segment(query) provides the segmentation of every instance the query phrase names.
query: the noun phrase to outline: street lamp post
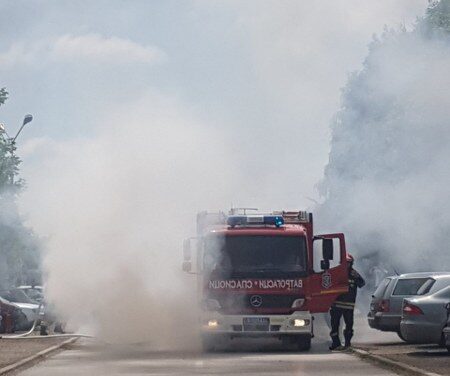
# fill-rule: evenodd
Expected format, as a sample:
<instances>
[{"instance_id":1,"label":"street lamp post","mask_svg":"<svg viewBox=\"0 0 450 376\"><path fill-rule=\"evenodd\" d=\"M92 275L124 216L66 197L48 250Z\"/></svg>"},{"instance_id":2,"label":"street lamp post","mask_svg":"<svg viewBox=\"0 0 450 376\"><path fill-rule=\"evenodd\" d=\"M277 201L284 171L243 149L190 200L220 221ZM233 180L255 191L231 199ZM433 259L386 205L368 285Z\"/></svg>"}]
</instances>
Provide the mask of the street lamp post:
<instances>
[{"instance_id":1,"label":"street lamp post","mask_svg":"<svg viewBox=\"0 0 450 376\"><path fill-rule=\"evenodd\" d=\"M33 120L33 116L30 114L26 114L28 115L25 115L22 126L20 128L15 136L12 140L13 144L14 143L21 132L25 125L29 123Z\"/></svg>"},{"instance_id":2,"label":"street lamp post","mask_svg":"<svg viewBox=\"0 0 450 376\"><path fill-rule=\"evenodd\" d=\"M3 124L0 124L0 132L6 134L7 138L4 138L5 141L7 145L9 145L7 150L9 151L11 159L14 155L15 146L15 142L17 138L26 124L30 123L33 120L33 116L30 114L25 115L25 116L22 124L14 138L10 138ZM0 173L3 173L4 163L5 163L6 153L2 159L2 160L0 168ZM9 177L12 185L14 182L14 173L12 173Z\"/></svg>"}]
</instances>

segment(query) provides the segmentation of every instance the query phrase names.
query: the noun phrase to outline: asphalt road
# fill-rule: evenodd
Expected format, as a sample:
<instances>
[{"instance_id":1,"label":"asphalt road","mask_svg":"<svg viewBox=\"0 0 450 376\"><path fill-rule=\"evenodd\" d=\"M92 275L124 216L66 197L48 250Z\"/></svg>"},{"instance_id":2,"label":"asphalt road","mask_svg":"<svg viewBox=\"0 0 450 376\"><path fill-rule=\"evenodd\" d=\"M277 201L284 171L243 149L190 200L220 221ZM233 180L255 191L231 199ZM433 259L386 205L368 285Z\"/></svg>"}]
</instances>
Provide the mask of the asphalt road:
<instances>
[{"instance_id":1,"label":"asphalt road","mask_svg":"<svg viewBox=\"0 0 450 376\"><path fill-rule=\"evenodd\" d=\"M24 376L83 375L107 376L122 375L195 375L199 374L208 375L310 375L363 375L367 376L384 375L394 375L394 373L362 360L353 355L340 353L330 353L327 348L328 344L324 342L315 342L311 352L302 353L281 351L280 347L275 344L269 344L263 348L259 347L249 352L243 352L242 348L204 355L196 352L153 352L145 344L122 346L104 345L86 340L75 343L72 348L62 352L20 373Z\"/></svg>"}]
</instances>

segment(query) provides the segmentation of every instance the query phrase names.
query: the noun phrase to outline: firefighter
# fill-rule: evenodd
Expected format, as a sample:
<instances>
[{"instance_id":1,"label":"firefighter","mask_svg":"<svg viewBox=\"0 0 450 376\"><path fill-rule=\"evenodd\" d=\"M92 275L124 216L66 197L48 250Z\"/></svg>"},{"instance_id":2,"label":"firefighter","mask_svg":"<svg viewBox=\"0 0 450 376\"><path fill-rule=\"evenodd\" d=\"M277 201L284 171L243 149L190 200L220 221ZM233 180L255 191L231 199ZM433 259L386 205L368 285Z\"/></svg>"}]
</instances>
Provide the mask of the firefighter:
<instances>
[{"instance_id":1,"label":"firefighter","mask_svg":"<svg viewBox=\"0 0 450 376\"><path fill-rule=\"evenodd\" d=\"M330 310L331 322L331 331L330 335L332 340L332 345L330 346L330 350L342 350L350 347L353 334L354 310L357 292L357 288L361 288L365 285L365 281L357 271L353 269L354 258L349 254L347 254L347 258L349 282L349 290L347 293L340 295L332 305ZM339 333L339 328L341 317L343 317L345 324L344 336L345 340L345 346L342 348Z\"/></svg>"}]
</instances>

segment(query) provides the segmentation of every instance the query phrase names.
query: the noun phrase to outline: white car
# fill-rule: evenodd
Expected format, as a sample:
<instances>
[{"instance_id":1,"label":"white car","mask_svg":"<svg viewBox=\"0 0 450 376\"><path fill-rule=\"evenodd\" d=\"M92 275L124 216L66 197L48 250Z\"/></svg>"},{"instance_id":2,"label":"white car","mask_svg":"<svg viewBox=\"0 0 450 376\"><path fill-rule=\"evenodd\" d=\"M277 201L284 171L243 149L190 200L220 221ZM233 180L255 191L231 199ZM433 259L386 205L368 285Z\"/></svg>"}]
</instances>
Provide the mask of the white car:
<instances>
[{"instance_id":1,"label":"white car","mask_svg":"<svg viewBox=\"0 0 450 376\"><path fill-rule=\"evenodd\" d=\"M34 321L39 319L40 317L39 313L40 307L38 304L12 302L12 304L16 305L23 312L26 317L28 322L28 326L31 326L34 322Z\"/></svg>"},{"instance_id":2,"label":"white car","mask_svg":"<svg viewBox=\"0 0 450 376\"><path fill-rule=\"evenodd\" d=\"M33 325L34 321L40 319L40 304L30 299L22 290L16 289L13 289L0 292L0 296L5 300L12 304L20 309L26 318L26 322L20 322L18 330L25 330L29 329Z\"/></svg>"}]
</instances>

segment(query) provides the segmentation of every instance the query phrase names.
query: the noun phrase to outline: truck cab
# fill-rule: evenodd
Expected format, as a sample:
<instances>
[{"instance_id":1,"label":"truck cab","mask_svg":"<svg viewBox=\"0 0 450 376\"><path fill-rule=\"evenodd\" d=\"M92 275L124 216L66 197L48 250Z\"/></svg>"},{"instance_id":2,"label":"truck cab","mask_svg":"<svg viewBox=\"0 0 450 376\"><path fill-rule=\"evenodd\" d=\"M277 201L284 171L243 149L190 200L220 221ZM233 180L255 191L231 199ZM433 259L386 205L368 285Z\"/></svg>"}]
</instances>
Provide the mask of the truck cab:
<instances>
[{"instance_id":1,"label":"truck cab","mask_svg":"<svg viewBox=\"0 0 450 376\"><path fill-rule=\"evenodd\" d=\"M327 311L337 296L348 291L348 271L346 261L345 240L343 234L329 234L314 236L312 214L302 211L280 211L262 214L247 214L246 210L239 212L235 209L228 214L200 212L197 217L197 237L185 240L183 270L197 275L198 294L201 311L199 322L205 350L210 350L225 340L240 337L277 337L287 344L296 344L300 350L309 350L313 334L313 314ZM335 261L335 249L340 250Z\"/></svg>"}]
</instances>

